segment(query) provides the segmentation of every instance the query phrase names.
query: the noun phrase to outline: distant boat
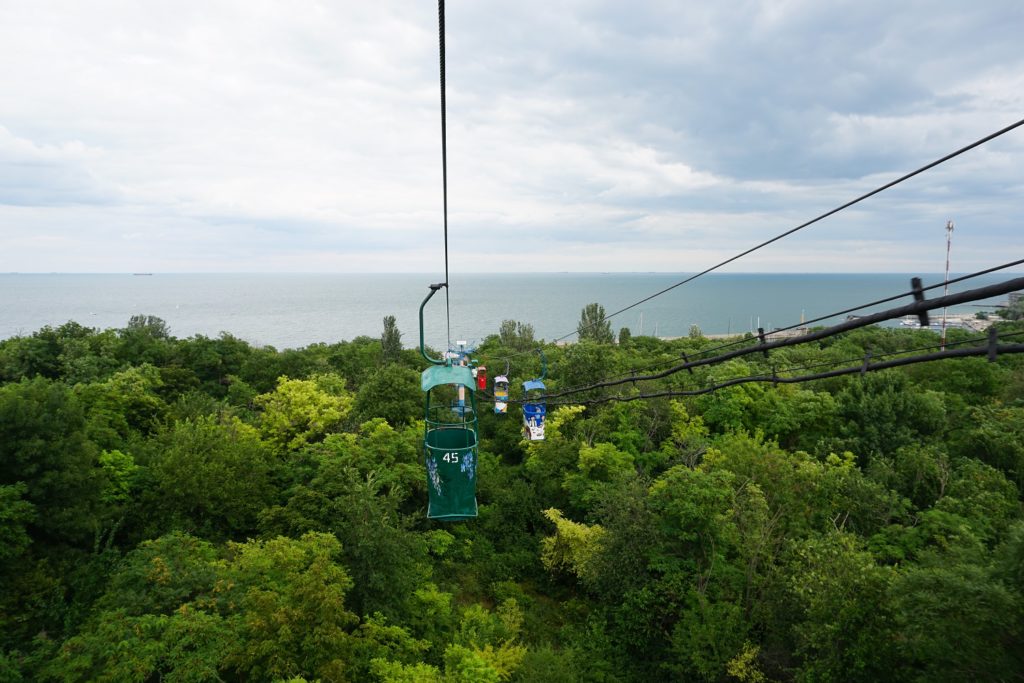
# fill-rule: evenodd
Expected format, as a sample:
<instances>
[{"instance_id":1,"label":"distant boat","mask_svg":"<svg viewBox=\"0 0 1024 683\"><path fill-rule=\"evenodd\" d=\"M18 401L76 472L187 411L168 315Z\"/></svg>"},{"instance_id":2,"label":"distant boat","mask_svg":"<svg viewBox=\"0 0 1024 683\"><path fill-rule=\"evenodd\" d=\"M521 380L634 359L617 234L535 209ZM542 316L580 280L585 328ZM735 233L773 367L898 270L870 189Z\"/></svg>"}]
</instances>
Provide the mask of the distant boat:
<instances>
[{"instance_id":1,"label":"distant boat","mask_svg":"<svg viewBox=\"0 0 1024 683\"><path fill-rule=\"evenodd\" d=\"M151 276L154 274L152 273L133 273L134 276Z\"/></svg>"}]
</instances>

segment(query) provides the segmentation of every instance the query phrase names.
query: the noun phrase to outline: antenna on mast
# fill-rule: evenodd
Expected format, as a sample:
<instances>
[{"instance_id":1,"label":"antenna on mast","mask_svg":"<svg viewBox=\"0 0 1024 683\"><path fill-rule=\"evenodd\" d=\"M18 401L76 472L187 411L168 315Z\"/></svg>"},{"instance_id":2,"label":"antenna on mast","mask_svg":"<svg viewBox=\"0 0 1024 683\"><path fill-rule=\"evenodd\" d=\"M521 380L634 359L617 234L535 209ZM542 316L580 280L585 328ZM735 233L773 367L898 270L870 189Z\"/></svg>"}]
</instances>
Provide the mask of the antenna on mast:
<instances>
[{"instance_id":1,"label":"antenna on mast","mask_svg":"<svg viewBox=\"0 0 1024 683\"><path fill-rule=\"evenodd\" d=\"M947 220L946 228L947 244L945 273L944 290L944 296L948 295L948 288L950 263L951 238L954 228L954 224L952 220ZM946 343L946 307L943 308L940 349L944 351Z\"/></svg>"}]
</instances>

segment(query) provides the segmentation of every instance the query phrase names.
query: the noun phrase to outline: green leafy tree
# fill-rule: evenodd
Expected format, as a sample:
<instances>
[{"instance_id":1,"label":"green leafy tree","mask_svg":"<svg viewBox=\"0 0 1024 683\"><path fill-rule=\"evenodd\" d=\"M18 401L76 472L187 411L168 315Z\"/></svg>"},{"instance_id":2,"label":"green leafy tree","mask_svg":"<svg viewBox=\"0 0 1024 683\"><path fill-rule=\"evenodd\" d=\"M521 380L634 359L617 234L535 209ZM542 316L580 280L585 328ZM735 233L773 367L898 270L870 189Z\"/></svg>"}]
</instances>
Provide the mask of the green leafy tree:
<instances>
[{"instance_id":1,"label":"green leafy tree","mask_svg":"<svg viewBox=\"0 0 1024 683\"><path fill-rule=\"evenodd\" d=\"M231 384L231 376L238 376L247 361L255 350L246 342L224 331L216 338L210 338L203 335L197 335L177 342L171 362L181 370L187 370L194 376L198 386L204 393L217 398L225 397Z\"/></svg>"},{"instance_id":2,"label":"green leafy tree","mask_svg":"<svg viewBox=\"0 0 1024 683\"><path fill-rule=\"evenodd\" d=\"M906 376L896 372L868 373L865 377L851 381L846 388L836 395L837 411L840 422L838 431L845 437L844 446L862 458L865 465L874 455L891 453L903 446L925 440L938 434L947 423L943 401L937 392L917 389L911 386Z\"/></svg>"},{"instance_id":3,"label":"green leafy tree","mask_svg":"<svg viewBox=\"0 0 1024 683\"><path fill-rule=\"evenodd\" d=\"M419 375L416 371L394 364L389 364L379 369L362 383L355 396L353 413L357 422L364 422L376 417L382 417L394 426L402 426L423 418L423 402Z\"/></svg>"},{"instance_id":4,"label":"green leafy tree","mask_svg":"<svg viewBox=\"0 0 1024 683\"><path fill-rule=\"evenodd\" d=\"M897 668L898 659L894 651L895 629L891 604L887 597L895 574L888 568L877 566L871 555L859 548L856 536L843 533L833 533L793 542L790 547L786 575L791 609L796 619L793 629L796 654L802 658L799 676L808 680L875 681L888 678Z\"/></svg>"},{"instance_id":5,"label":"green leafy tree","mask_svg":"<svg viewBox=\"0 0 1024 683\"><path fill-rule=\"evenodd\" d=\"M257 396L254 401L263 410L259 422L262 435L281 451L292 451L300 449L309 443L321 440L329 433L339 428L351 410L354 400L344 389L343 382L337 376L323 375L311 380L290 379L283 376L279 378L277 388L271 393Z\"/></svg>"},{"instance_id":6,"label":"green leafy tree","mask_svg":"<svg viewBox=\"0 0 1024 683\"><path fill-rule=\"evenodd\" d=\"M1007 306L996 311L999 316L1007 320L1014 321L1024 319L1024 297L1022 297L1017 299L1014 303Z\"/></svg>"},{"instance_id":7,"label":"green leafy tree","mask_svg":"<svg viewBox=\"0 0 1024 683\"><path fill-rule=\"evenodd\" d=\"M165 321L155 316L139 314L131 317L126 327L119 331L119 345L116 351L117 357L121 360L131 364L148 363L157 366L163 366L173 352L171 335Z\"/></svg>"},{"instance_id":8,"label":"green leafy tree","mask_svg":"<svg viewBox=\"0 0 1024 683\"><path fill-rule=\"evenodd\" d=\"M612 488L621 486L629 479L636 476L634 458L630 453L619 451L613 444L600 443L591 448L585 445L580 447L579 457L576 471L568 474L565 479L564 485L574 503L582 510L588 510Z\"/></svg>"},{"instance_id":9,"label":"green leafy tree","mask_svg":"<svg viewBox=\"0 0 1024 683\"><path fill-rule=\"evenodd\" d=\"M34 537L55 541L80 542L97 532L106 515L100 500L104 476L98 465L99 450L86 438L84 412L80 403L66 386L44 379L38 378L0 387L0 485L20 487L24 499L35 507L37 514L32 529Z\"/></svg>"},{"instance_id":10,"label":"green leafy tree","mask_svg":"<svg viewBox=\"0 0 1024 683\"><path fill-rule=\"evenodd\" d=\"M160 371L151 365L144 364L119 371L103 382L77 386L73 389L87 408L88 430L89 437L103 448L110 449L124 448L128 441L137 436L144 436L156 432L164 422L168 412L168 406L159 394L163 384Z\"/></svg>"},{"instance_id":11,"label":"green leafy tree","mask_svg":"<svg viewBox=\"0 0 1024 683\"><path fill-rule=\"evenodd\" d=\"M562 386L573 387L584 386L595 382L607 376L611 369L610 358L605 347L591 341L584 341L566 347L559 362L557 363L559 376ZM582 399L595 398L601 395L601 390L592 390L576 395Z\"/></svg>"},{"instance_id":12,"label":"green leafy tree","mask_svg":"<svg viewBox=\"0 0 1024 683\"><path fill-rule=\"evenodd\" d=\"M123 568L112 578L110 591L99 601L99 610L81 632L64 642L55 658L44 669L46 677L61 680L213 680L222 679L281 680L299 676L324 680L347 680L354 640L351 632L358 619L346 608L345 595L352 582L336 558L341 546L332 535L309 533L298 539L281 538L229 545L221 555L211 544L178 533L145 544L127 557Z\"/></svg>"},{"instance_id":13,"label":"green leafy tree","mask_svg":"<svg viewBox=\"0 0 1024 683\"><path fill-rule=\"evenodd\" d=\"M23 499L28 486L23 482L0 485L0 566L22 554L29 547L31 540L28 531L28 525L36 519L35 506Z\"/></svg>"},{"instance_id":14,"label":"green leafy tree","mask_svg":"<svg viewBox=\"0 0 1024 683\"><path fill-rule=\"evenodd\" d=\"M384 317L383 322L383 331L381 339L382 356L385 363L392 363L398 361L402 354L401 332L398 329L395 316L389 315Z\"/></svg>"},{"instance_id":15,"label":"green leafy tree","mask_svg":"<svg viewBox=\"0 0 1024 683\"><path fill-rule=\"evenodd\" d=\"M532 325L514 320L503 320L499 329L499 340L502 346L518 351L525 351L533 348L536 344L534 336L534 329Z\"/></svg>"},{"instance_id":16,"label":"green leafy tree","mask_svg":"<svg viewBox=\"0 0 1024 683\"><path fill-rule=\"evenodd\" d=\"M966 680L978 678L989 680L1011 680L1019 670L1021 635L1017 618L1021 608L1021 596L1012 592L983 568L975 565L954 564L940 567L914 567L901 574L892 584L890 593L899 633L900 660L922 680Z\"/></svg>"},{"instance_id":17,"label":"green leafy tree","mask_svg":"<svg viewBox=\"0 0 1024 683\"><path fill-rule=\"evenodd\" d=\"M147 454L144 460L151 488L143 496L144 506L149 512L149 519L162 525L158 529L183 528L218 537L247 536L255 530L258 513L274 502L272 484L277 465L271 450L261 439L257 430L235 418L220 419L214 415L179 422L155 439L145 450Z\"/></svg>"},{"instance_id":18,"label":"green leafy tree","mask_svg":"<svg viewBox=\"0 0 1024 683\"><path fill-rule=\"evenodd\" d=\"M605 319L605 308L596 302L587 305L582 309L580 320L577 327L577 333L579 341L590 341L600 344L611 344L614 340L614 336L611 330L611 322Z\"/></svg>"}]
</instances>

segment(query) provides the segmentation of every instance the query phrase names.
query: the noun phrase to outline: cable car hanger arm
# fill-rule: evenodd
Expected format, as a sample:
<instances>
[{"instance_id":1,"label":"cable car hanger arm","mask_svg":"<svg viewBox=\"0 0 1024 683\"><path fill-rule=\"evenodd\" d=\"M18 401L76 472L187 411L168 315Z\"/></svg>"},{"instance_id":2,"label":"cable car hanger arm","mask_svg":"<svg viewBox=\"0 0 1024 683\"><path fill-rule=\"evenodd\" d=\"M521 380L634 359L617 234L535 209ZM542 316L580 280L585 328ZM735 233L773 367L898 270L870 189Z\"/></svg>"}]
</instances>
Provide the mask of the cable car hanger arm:
<instances>
[{"instance_id":1,"label":"cable car hanger arm","mask_svg":"<svg viewBox=\"0 0 1024 683\"><path fill-rule=\"evenodd\" d=\"M419 309L420 353L429 362L436 365L445 365L447 361L442 359L441 360L432 358L426 354L424 338L424 308L428 301L436 294L439 289L448 287L446 281L441 283L433 284L429 285L430 292L423 301Z\"/></svg>"}]
</instances>

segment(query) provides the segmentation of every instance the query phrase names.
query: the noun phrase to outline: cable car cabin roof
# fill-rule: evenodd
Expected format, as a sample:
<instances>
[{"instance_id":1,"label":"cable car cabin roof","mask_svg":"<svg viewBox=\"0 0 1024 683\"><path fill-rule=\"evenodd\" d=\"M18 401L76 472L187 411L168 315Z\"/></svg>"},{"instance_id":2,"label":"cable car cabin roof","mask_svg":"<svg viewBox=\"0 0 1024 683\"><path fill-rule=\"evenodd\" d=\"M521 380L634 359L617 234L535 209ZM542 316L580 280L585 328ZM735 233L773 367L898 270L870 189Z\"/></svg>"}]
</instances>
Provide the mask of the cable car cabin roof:
<instances>
[{"instance_id":1,"label":"cable car cabin roof","mask_svg":"<svg viewBox=\"0 0 1024 683\"><path fill-rule=\"evenodd\" d=\"M462 366L434 365L423 371L421 378L421 390L426 392L440 385L454 384L464 386L471 391L475 391L475 382L470 368Z\"/></svg>"},{"instance_id":2,"label":"cable car cabin roof","mask_svg":"<svg viewBox=\"0 0 1024 683\"><path fill-rule=\"evenodd\" d=\"M545 385L541 380L537 379L538 380L530 380L523 382L523 387L524 391L537 390L545 390Z\"/></svg>"},{"instance_id":3,"label":"cable car cabin roof","mask_svg":"<svg viewBox=\"0 0 1024 683\"><path fill-rule=\"evenodd\" d=\"M493 378L494 383L508 383L508 380L507 376L503 375L499 375Z\"/></svg>"}]
</instances>

